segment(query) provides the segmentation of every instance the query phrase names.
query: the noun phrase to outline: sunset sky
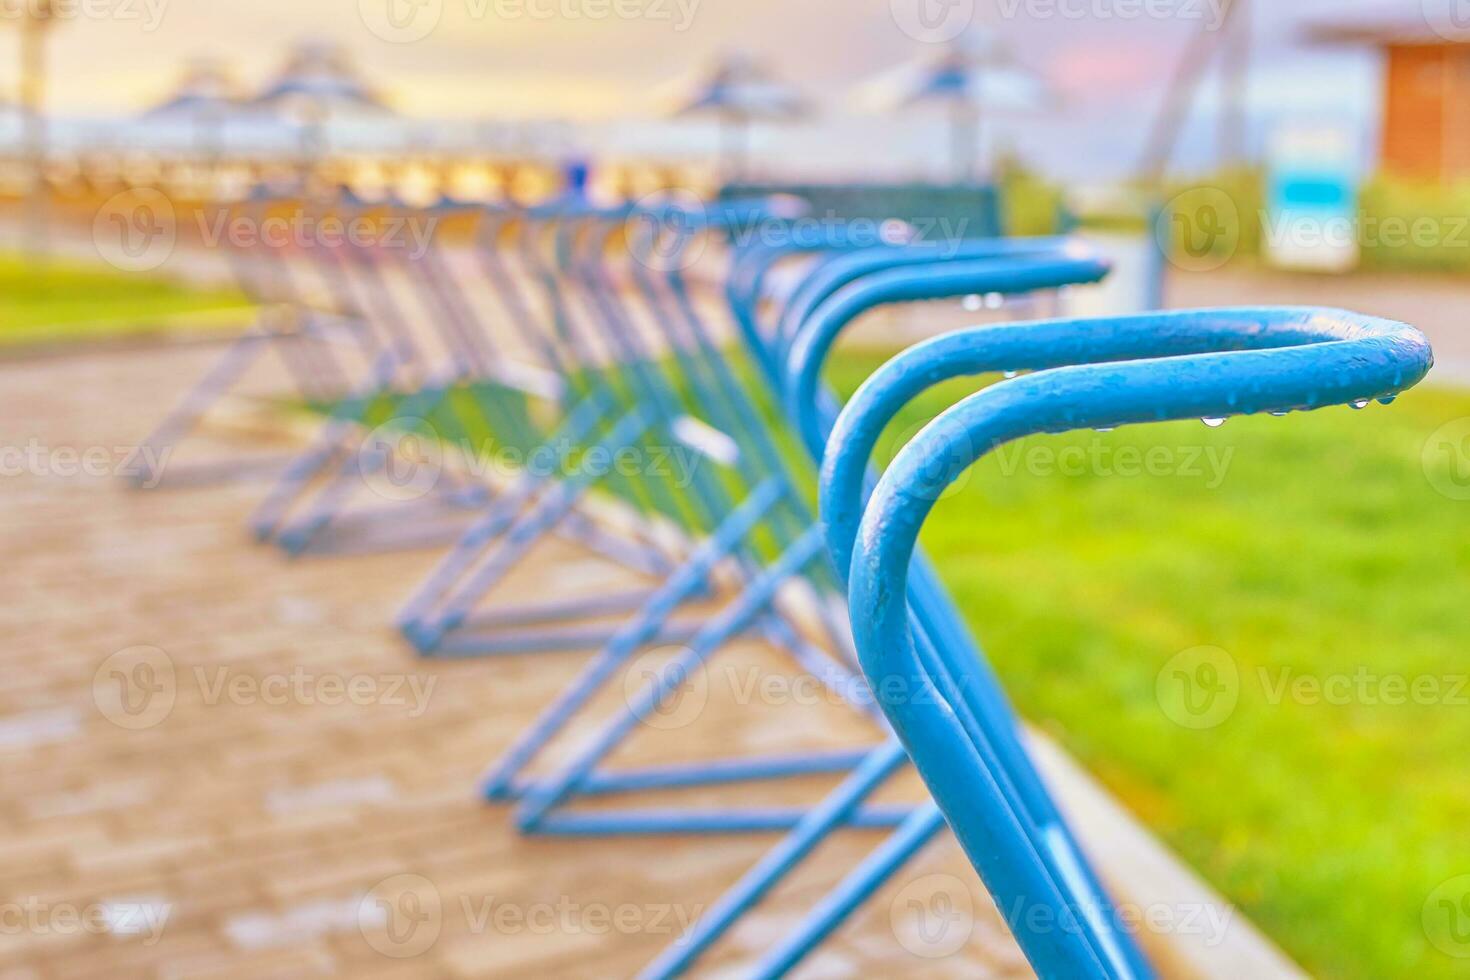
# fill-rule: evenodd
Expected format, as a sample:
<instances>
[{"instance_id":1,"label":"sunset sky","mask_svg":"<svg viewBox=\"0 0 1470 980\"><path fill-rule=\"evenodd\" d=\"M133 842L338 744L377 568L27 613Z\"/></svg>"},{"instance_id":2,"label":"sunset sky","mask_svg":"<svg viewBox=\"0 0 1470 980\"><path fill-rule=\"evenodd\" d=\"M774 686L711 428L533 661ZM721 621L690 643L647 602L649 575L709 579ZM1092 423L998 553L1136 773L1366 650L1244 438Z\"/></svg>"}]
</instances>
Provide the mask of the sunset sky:
<instances>
[{"instance_id":1,"label":"sunset sky","mask_svg":"<svg viewBox=\"0 0 1470 980\"><path fill-rule=\"evenodd\" d=\"M63 0L83 12L58 26L50 43L52 110L60 115L95 119L134 113L165 95L189 57L223 58L249 88L267 78L292 43L314 38L342 45L403 114L416 117L477 119L557 117L578 120L658 117L671 81L719 51L740 50L759 56L834 117L854 114L852 88L873 74L922 53L927 46L903 28L917 2L988 28L1012 45L1022 60L1050 80L1064 102L1058 112L1020 128L1004 122L1010 141L1046 157L1065 157L1067 142L1107 143L1120 158L1135 149L1187 39L1217 12L1218 0L250 0ZM1251 112L1257 125L1280 113L1370 115L1375 76L1372 59L1301 47L1296 38L1303 23L1345 18L1423 18L1421 0L1256 0L1253 19L1256 53ZM1140 8L1178 10L1173 16L1140 17L1123 12ZM15 60L6 53L3 83L12 92ZM2 11L33 0L0 0ZM1200 115L1207 115L1214 100L1207 90Z\"/></svg>"}]
</instances>

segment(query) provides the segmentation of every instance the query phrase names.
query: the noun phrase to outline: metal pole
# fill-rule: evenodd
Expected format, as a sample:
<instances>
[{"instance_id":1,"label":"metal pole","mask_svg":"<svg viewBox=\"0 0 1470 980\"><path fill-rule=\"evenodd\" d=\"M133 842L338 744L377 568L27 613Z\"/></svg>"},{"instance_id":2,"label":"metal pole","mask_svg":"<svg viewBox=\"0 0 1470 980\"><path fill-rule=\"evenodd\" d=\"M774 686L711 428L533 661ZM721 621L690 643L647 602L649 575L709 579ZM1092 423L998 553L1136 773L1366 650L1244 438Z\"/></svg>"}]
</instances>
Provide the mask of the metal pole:
<instances>
[{"instance_id":1,"label":"metal pole","mask_svg":"<svg viewBox=\"0 0 1470 980\"><path fill-rule=\"evenodd\" d=\"M953 102L951 120L952 160L954 180L959 184L968 184L974 181L976 170L976 157L978 153L979 117L979 107L967 98L961 97Z\"/></svg>"},{"instance_id":2,"label":"metal pole","mask_svg":"<svg viewBox=\"0 0 1470 980\"><path fill-rule=\"evenodd\" d=\"M1220 36L1227 31L1237 4L1236 0L1223 0L1220 10L1221 22L1217 31L1201 30L1192 37L1175 69L1168 85L1160 113L1154 120L1138 170L1140 177L1152 187L1157 187L1162 181L1211 57L1218 48Z\"/></svg>"},{"instance_id":3,"label":"metal pole","mask_svg":"<svg viewBox=\"0 0 1470 980\"><path fill-rule=\"evenodd\" d=\"M54 15L50 0L38 0L29 6L21 28L21 66L20 99L23 116L25 152L30 171L26 213L26 252L33 257L39 257L46 249L48 237L46 233L47 210L45 179L46 146L47 136L44 114L45 81L44 35Z\"/></svg>"},{"instance_id":4,"label":"metal pole","mask_svg":"<svg viewBox=\"0 0 1470 980\"><path fill-rule=\"evenodd\" d=\"M1224 95L1219 136L1222 169L1242 166L1247 162L1246 121L1251 50L1251 13L1246 0L1237 0L1235 6L1239 8L1233 20L1229 21L1225 29L1229 32L1224 42L1222 71Z\"/></svg>"},{"instance_id":5,"label":"metal pole","mask_svg":"<svg viewBox=\"0 0 1470 980\"><path fill-rule=\"evenodd\" d=\"M748 116L737 109L727 108L721 110L718 117L721 136L721 156L722 160L720 178L723 183L743 183L747 177L747 146L750 121Z\"/></svg>"}]
</instances>

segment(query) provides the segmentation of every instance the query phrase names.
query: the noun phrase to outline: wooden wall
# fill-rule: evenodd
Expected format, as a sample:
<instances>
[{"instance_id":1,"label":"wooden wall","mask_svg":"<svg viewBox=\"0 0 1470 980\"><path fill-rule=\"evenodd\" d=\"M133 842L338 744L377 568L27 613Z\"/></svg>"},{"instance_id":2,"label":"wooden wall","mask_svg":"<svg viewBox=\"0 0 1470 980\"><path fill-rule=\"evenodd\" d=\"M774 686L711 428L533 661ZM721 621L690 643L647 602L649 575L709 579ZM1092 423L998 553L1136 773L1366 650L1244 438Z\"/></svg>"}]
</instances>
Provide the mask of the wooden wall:
<instances>
[{"instance_id":1,"label":"wooden wall","mask_svg":"<svg viewBox=\"0 0 1470 980\"><path fill-rule=\"evenodd\" d=\"M1381 157L1384 172L1395 177L1446 182L1470 178L1470 47L1435 45L1394 45L1388 47Z\"/></svg>"}]
</instances>

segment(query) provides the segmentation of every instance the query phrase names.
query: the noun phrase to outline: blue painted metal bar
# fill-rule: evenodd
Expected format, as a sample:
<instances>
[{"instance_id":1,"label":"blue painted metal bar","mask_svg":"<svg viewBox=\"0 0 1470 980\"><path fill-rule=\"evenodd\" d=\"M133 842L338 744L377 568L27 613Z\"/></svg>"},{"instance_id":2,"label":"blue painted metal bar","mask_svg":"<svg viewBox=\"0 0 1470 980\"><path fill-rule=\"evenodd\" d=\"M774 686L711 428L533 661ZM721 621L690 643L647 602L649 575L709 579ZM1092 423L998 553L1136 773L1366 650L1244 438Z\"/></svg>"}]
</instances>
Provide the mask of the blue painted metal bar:
<instances>
[{"instance_id":1,"label":"blue painted metal bar","mask_svg":"<svg viewBox=\"0 0 1470 980\"><path fill-rule=\"evenodd\" d=\"M635 616L620 629L577 676L519 737L484 778L485 792L490 798L501 798L505 788L566 725L637 651L653 642L678 607L705 587L715 566L730 554L736 545L779 500L783 489L773 481L756 490L658 591Z\"/></svg>"},{"instance_id":2,"label":"blue painted metal bar","mask_svg":"<svg viewBox=\"0 0 1470 980\"><path fill-rule=\"evenodd\" d=\"M471 615L472 606L527 554L544 533L565 518L588 488L601 477L596 474L583 470L551 486L524 514L512 520L494 549L464 580L458 593L435 615L406 624L405 631L423 654L432 655L449 632L459 629ZM630 444L648 430L651 423L644 413L636 409L626 413L594 449L611 455L619 448Z\"/></svg>"},{"instance_id":3,"label":"blue painted metal bar","mask_svg":"<svg viewBox=\"0 0 1470 980\"><path fill-rule=\"evenodd\" d=\"M697 314L692 313L692 308L688 301L688 296L682 287L682 283L675 280L671 284L676 297L679 301L679 312L694 330L696 339L703 339L698 328L698 319ZM490 780L493 793L495 786L504 786L510 774L503 770L497 774L493 774ZM531 742L537 745L551 734L550 730L538 730L531 735L535 735ZM558 716L553 722L553 727L561 723L567 715L559 711ZM717 372L715 382L731 383L727 375L722 379ZM525 758L514 758L514 753L512 766L525 763ZM814 668L813 672L820 676L820 664L813 664ZM688 360L684 360L687 372L693 374L695 370L688 366ZM736 415L743 409L736 400L735 407ZM596 254L601 254L601 248L597 247L592 250ZM775 453L767 453L766 458L775 458ZM644 279L645 285L645 294L651 290L647 288L647 279ZM638 270L634 269L635 279L639 279ZM716 359L717 363L723 366L723 360ZM673 266L678 267L678 262L672 262ZM710 354L711 348L706 347L706 351ZM667 319L660 321L666 323ZM724 416L727 421L729 416Z\"/></svg>"},{"instance_id":4,"label":"blue painted metal bar","mask_svg":"<svg viewBox=\"0 0 1470 980\"><path fill-rule=\"evenodd\" d=\"M640 980L676 977L688 971L699 958L745 914L756 905L836 828L848 826L851 815L875 789L908 761L907 754L897 742L890 742L880 750L866 753L847 780L793 827L790 835L769 852L711 907L707 909L689 932L668 948L639 975Z\"/></svg>"},{"instance_id":5,"label":"blue painted metal bar","mask_svg":"<svg viewBox=\"0 0 1470 980\"><path fill-rule=\"evenodd\" d=\"M440 258L432 247L421 256L389 255L390 249L348 242L340 246L304 250L318 261L325 280L363 309L390 335L400 370L430 371L429 357L408 326L409 317L387 287L384 277L401 264L401 280L419 290L426 299L433 334L439 338L448 362L423 379L395 373L389 389L375 393L375 401L389 395L397 399L392 422L431 419L443 411L447 422L464 433L477 425L493 429L496 421L487 416L478 400L452 397L464 385L488 377L491 346L488 333L471 326L468 310L456 302L443 279ZM441 510L437 521L393 520L394 532L387 535L363 523L361 512L351 513L348 502L375 475L388 471L395 451L389 446L364 446L362 451L344 453L324 486L310 490L305 482L294 484L299 513L281 516L275 539L290 554L352 550L422 548L445 544L458 534L455 524L470 520L472 509L489 498L488 487L465 484L450 472L440 473L428 497L416 502L416 510ZM402 209L395 202L369 207L344 192L331 216L346 215L352 220L376 220ZM330 547L320 543L329 530L334 531ZM276 499L286 502L290 494L281 492Z\"/></svg>"},{"instance_id":6,"label":"blue painted metal bar","mask_svg":"<svg viewBox=\"0 0 1470 980\"><path fill-rule=\"evenodd\" d=\"M738 201L714 211L644 226L631 244L631 275L652 308L666 296L673 308L659 318L682 362L713 422L736 440L741 450L735 463L748 487L769 476L779 480L785 492L768 528L777 547L786 547L816 519L797 490L795 478L767 429L768 424L730 369L726 353L716 346L692 295L683 271L683 255L698 235L729 231L730 226L749 218L756 204ZM827 617L828 603L819 599L818 609L832 651L847 660L849 643L845 630ZM661 278L664 289L656 287L641 256L654 253L670 257L667 270ZM828 590L832 580L826 565L818 565L809 583L820 594ZM672 241L660 246L647 237L662 229ZM777 645L791 649L791 642L776 638ZM802 649L793 649L799 659L805 656Z\"/></svg>"},{"instance_id":7,"label":"blue painted metal bar","mask_svg":"<svg viewBox=\"0 0 1470 980\"><path fill-rule=\"evenodd\" d=\"M927 564L918 561L908 597L916 616L914 624L918 653L931 668L942 695L980 735L975 746L1007 802L1008 813L1031 839L1048 841L1045 859L1059 871L1073 875L1079 901L1093 908L1106 905L1106 895L1031 764L1020 739L1016 719L995 678ZM961 262L931 268L915 267L878 273L837 293L815 310L792 349L788 371L789 392L814 391L821 364L844 325L874 302L979 292L973 270ZM1123 942L1119 955L1138 975L1147 975L1147 965L1132 943ZM824 429L819 406L798 400L808 433ZM1068 246L1060 257L1061 262L1086 261L1086 254ZM797 931L816 936L824 926L812 920Z\"/></svg>"},{"instance_id":8,"label":"blue painted metal bar","mask_svg":"<svg viewBox=\"0 0 1470 980\"><path fill-rule=\"evenodd\" d=\"M580 784L607 755L641 723L641 719L653 712L715 651L749 628L767 608L783 582L808 564L821 557L823 546L820 530L813 528L794 543L779 559L759 574L735 602L708 623L689 643L684 652L673 658L656 679L627 701L626 709L616 714L559 773L541 783L523 799L516 812L517 825L525 832L533 832L552 809L575 794Z\"/></svg>"},{"instance_id":9,"label":"blue painted metal bar","mask_svg":"<svg viewBox=\"0 0 1470 980\"><path fill-rule=\"evenodd\" d=\"M466 622L468 611L545 532L558 527L593 481L577 480L569 493L548 495L553 501L486 533L483 524L451 556L449 567L436 572L430 584L421 590L411 610L416 618L403 617L417 646L427 653ZM652 410L635 432L616 426L611 431L620 438L600 444L608 454L634 446L649 432L658 430L671 405L658 387L644 358L630 344L623 342L624 332L614 324L614 332L619 342L613 363L628 366L626 381L631 383L626 399L603 385L596 370L583 373L594 381L594 395L613 404L625 403L624 422L638 410L634 407L640 400ZM531 248L526 251L534 271L546 279L549 296L553 298L557 332L572 342L570 347L585 359L592 349L575 335L578 329L564 298L587 289L587 283L567 280L578 289L564 291ZM435 622L424 616L423 606L435 591L463 575L463 581ZM655 510L680 510L661 481L643 481ZM456 654L471 654L481 643L466 636L456 641ZM478 553L490 540L504 535L507 541L488 558ZM600 634L572 631L565 634L575 645ZM709 515L709 500L694 493L695 511ZM481 562L478 570L464 576L464 569L473 561ZM594 312L607 316L609 311L594 302ZM520 646L524 638L508 637L512 646ZM484 648L487 653L494 653L501 645L497 643ZM601 426L603 416L599 414L593 423ZM532 641L539 648L545 636Z\"/></svg>"},{"instance_id":10,"label":"blue painted metal bar","mask_svg":"<svg viewBox=\"0 0 1470 980\"><path fill-rule=\"evenodd\" d=\"M478 559L482 551L510 528L518 515L554 480L554 474L563 468L567 447L586 444L599 427L610 418L616 407L610 395L598 391L574 405L561 424L544 444L533 449L527 456L529 467L482 514L463 534L452 549L416 590L399 612L396 624L406 632L416 630Z\"/></svg>"},{"instance_id":11,"label":"blue painted metal bar","mask_svg":"<svg viewBox=\"0 0 1470 980\"><path fill-rule=\"evenodd\" d=\"M523 805L522 812L523 823L528 823L532 820L535 820L535 814L533 809L538 802L536 797L532 795L531 804L528 808ZM591 757L595 760L598 756L598 752L606 752L614 742L605 742L600 746L594 746L591 750ZM557 791L557 786L555 782L553 785L547 786L538 792L546 793L544 795L556 795ZM491 781L491 786L501 786L502 789L505 784L504 781L504 774L500 775L500 783L493 779ZM655 685L653 696L659 696L659 685ZM559 778L563 780L563 786L566 779L566 774ZM614 723L613 729L616 729L617 723ZM571 779L575 780L575 773ZM525 812L532 809L532 813Z\"/></svg>"},{"instance_id":12,"label":"blue painted metal bar","mask_svg":"<svg viewBox=\"0 0 1470 980\"><path fill-rule=\"evenodd\" d=\"M788 404L800 408L796 423L807 445L819 459L823 451L825 433L818 416L820 371L839 333L860 314L881 305L963 296L981 292L1024 292L1101 279L1109 269L1091 250L1075 244L1045 254L1051 261L1038 261L1036 257L931 262L876 272L835 292L807 317L801 333L793 341L786 365L785 390Z\"/></svg>"},{"instance_id":13,"label":"blue painted metal bar","mask_svg":"<svg viewBox=\"0 0 1470 980\"><path fill-rule=\"evenodd\" d=\"M612 813L560 811L545 818L536 833L543 836L590 837L756 834L790 830L803 819L806 810L787 808L747 808L726 810L652 809ZM913 811L907 807L872 807L853 812L846 826L862 829L890 829L902 825Z\"/></svg>"},{"instance_id":14,"label":"blue painted metal bar","mask_svg":"<svg viewBox=\"0 0 1470 980\"><path fill-rule=\"evenodd\" d=\"M687 297L673 290L674 308L664 308L665 299L641 266L631 265L632 277L693 393L696 407L705 409L732 438L755 444L754 451L737 454L736 470L755 489L716 530L709 543L686 564L546 712L530 728L486 779L487 795L497 799L510 795L511 780L635 651L649 643L672 611L703 585L714 563L729 555L739 556L748 534L779 505L790 507L792 492L779 459L753 409L719 359ZM609 235L624 228L621 213L616 222L604 219L601 233L587 236L581 254L564 246L605 321L618 322L628 315L620 309L601 262ZM778 618L767 616L762 627L818 676L842 690L854 687L851 674L833 675L838 666L802 640ZM764 766L754 770L743 760L713 760L705 764L711 778L728 779L731 773L745 771L750 778L770 778L773 771ZM767 475L758 486L762 471L742 464L748 457L760 461ZM686 325L690 336L679 336L679 323ZM802 769L806 764L797 757L791 763Z\"/></svg>"},{"instance_id":15,"label":"blue painted metal bar","mask_svg":"<svg viewBox=\"0 0 1470 980\"><path fill-rule=\"evenodd\" d=\"M949 254L990 256L990 261L948 259L936 248L907 253L884 248L833 259L820 268L794 297L783 319L804 321L791 333L786 372L796 377L809 370L815 376L840 331L865 310L883 303L991 292L1026 291L1094 280L1107 273L1107 265L1072 241L1041 239L1008 246L1002 242L982 242L949 250ZM689 965L824 838L839 827L842 807L854 805L876 790L889 773L885 763L899 751L891 743L874 751L874 764L859 771L774 852L771 861L752 870L709 917L650 970L650 976L674 976ZM1013 770L1022 784L1021 794L1053 824L1051 808L1018 743L1014 720L1000 695L998 681L991 677L987 686L990 708L986 713L1001 749L992 761L998 770ZM939 587L926 582L915 590L924 625L921 635L924 649L936 656L935 646L948 645L979 662L983 660L954 614L929 596ZM788 409L807 433L822 433L830 424L824 409L831 399L819 396L788 399ZM806 443L818 459L822 449L820 437ZM897 282L914 288L894 289ZM1029 274L1016 276L1017 267ZM1010 774L1001 775L1010 786Z\"/></svg>"},{"instance_id":16,"label":"blue painted metal bar","mask_svg":"<svg viewBox=\"0 0 1470 980\"><path fill-rule=\"evenodd\" d=\"M812 909L795 930L762 957L751 971L752 980L775 980L788 974L828 938L882 886L947 826L942 812L934 804L925 804L912 812L903 823Z\"/></svg>"},{"instance_id":17,"label":"blue painted metal bar","mask_svg":"<svg viewBox=\"0 0 1470 980\"><path fill-rule=\"evenodd\" d=\"M419 593L401 619L415 627L421 647L433 643L435 634L431 624L414 622L423 618L423 605L469 566L470 561L479 560L474 548L481 548L497 535L512 535L517 544L513 554L501 551L490 570L482 570L451 604L456 610L476 598L473 592L490 588L495 579L545 530L560 526L560 522L574 522L579 519L572 511L553 508L553 513L532 514L531 519L500 520L500 526L488 532L485 523L475 527L447 561L447 567L438 571ZM478 643L466 637L456 645L458 654L472 653ZM507 292L507 305L518 318L524 311L518 299ZM515 648L513 639L500 639L489 652ZM544 646L545 636L527 639L530 645ZM600 636L602 633L563 633L567 636ZM600 425L601 413L591 418L594 425ZM563 316L562 335L570 334ZM451 615L448 627L459 630ZM651 563L644 562L644 569L650 569ZM504 279L497 271L497 279Z\"/></svg>"},{"instance_id":18,"label":"blue painted metal bar","mask_svg":"<svg viewBox=\"0 0 1470 980\"><path fill-rule=\"evenodd\" d=\"M1050 909L1076 927L1037 933L1020 928L1016 938L1041 976L1128 977L1141 975L1126 950L1132 944L1114 928L1101 907L1081 905L1075 897L1088 886L1045 852L1049 841L1032 839L982 755L985 734L955 710L913 641L905 586L919 528L941 492L979 458L1005 442L1035 433L1168 420L1303 409L1390 397L1421 379L1433 361L1428 345L1416 331L1399 324L1333 311L1285 308L1205 311L1091 321L1080 325L1091 359L1117 362L1059 367L1002 383L972 396L939 417L903 449L880 480L859 528L851 568L851 600L860 658L889 718L986 885L1002 904L1019 901ZM1029 337L1038 351L1076 341L1078 323L1062 321L1042 326ZM1211 352L1196 352L1200 334L1214 339Z\"/></svg>"},{"instance_id":19,"label":"blue painted metal bar","mask_svg":"<svg viewBox=\"0 0 1470 980\"><path fill-rule=\"evenodd\" d=\"M735 782L791 778L799 776L844 773L865 761L870 755L867 749L817 751L766 757L757 756L635 769L592 773L579 788L579 796L600 796L625 793L719 785ZM497 802L519 799L534 791L536 783L529 780L519 780L504 785L483 787L486 798Z\"/></svg>"},{"instance_id":20,"label":"blue painted metal bar","mask_svg":"<svg viewBox=\"0 0 1470 980\"><path fill-rule=\"evenodd\" d=\"M367 385L336 406L319 431L318 443L298 456L251 519L251 530L262 540L273 537L292 555L303 553L335 517L347 494L361 483L363 454L352 451L351 437L366 420L366 413L381 399L402 390L410 393L416 415L427 415L443 401L450 387L466 374L466 366L457 363L437 379L415 380L413 374L426 368L425 358L413 339L402 312L381 281L377 248L342 247L303 248L301 252L321 269L323 281L336 290L343 306L362 311L365 321L382 331L385 346L392 356L378 361ZM448 485L435 489L442 495L451 496L461 488ZM360 203L345 194L341 205L350 209ZM313 491L316 480L326 475L327 487ZM303 518L291 512L304 502L307 512ZM340 442L327 448L321 440L331 436ZM285 267L285 256L274 255L278 265ZM326 472L335 461L336 473Z\"/></svg>"},{"instance_id":21,"label":"blue painted metal bar","mask_svg":"<svg viewBox=\"0 0 1470 980\"><path fill-rule=\"evenodd\" d=\"M343 396L350 388L347 367L335 351L345 339L371 362L375 355L371 338L358 318L326 315L309 307L288 283L268 283L260 273L260 264L276 265L275 255L254 262L242 254L247 250L230 243L225 252L238 286L259 312L253 327L230 344L219 360L140 443L140 457L145 464L169 456L219 400L236 385L267 350L274 353L286 369L299 398L326 404ZM241 479L273 479L292 461L290 454L254 453L239 458L184 464L171 460L163 473L144 468L128 474L130 486L138 489L168 486L200 486Z\"/></svg>"}]
</instances>

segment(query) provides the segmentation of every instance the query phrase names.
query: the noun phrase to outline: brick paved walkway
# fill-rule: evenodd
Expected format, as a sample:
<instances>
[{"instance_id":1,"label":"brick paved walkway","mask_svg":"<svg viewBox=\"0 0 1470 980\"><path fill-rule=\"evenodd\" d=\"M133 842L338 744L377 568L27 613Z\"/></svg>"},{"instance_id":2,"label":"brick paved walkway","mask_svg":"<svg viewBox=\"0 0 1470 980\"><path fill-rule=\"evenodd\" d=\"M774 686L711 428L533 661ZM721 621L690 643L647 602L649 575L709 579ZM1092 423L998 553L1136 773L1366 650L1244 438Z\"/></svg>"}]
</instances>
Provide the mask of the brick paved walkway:
<instances>
[{"instance_id":1,"label":"brick paved walkway","mask_svg":"<svg viewBox=\"0 0 1470 980\"><path fill-rule=\"evenodd\" d=\"M585 659L575 654L449 665L418 662L387 625L393 609L431 564L433 553L292 562L247 540L241 525L260 489L252 486L133 493L97 469L140 438L171 401L218 353L212 348L168 348L0 363L0 446L32 448L32 461L0 478L0 527L6 544L0 626L6 678L0 702L0 977L609 977L631 975L773 843L773 839L523 840L505 813L474 798L476 777ZM940 842L802 971L803 977L1029 975L952 843ZM677 732L649 731L617 759L621 765L801 745L864 745L875 733L850 713L825 705L736 706L716 674L700 719ZM711 959L709 975L734 976L879 837L856 831L835 841ZM556 543L514 587L544 596L568 569L594 560ZM699 799L815 801L830 781L812 779ZM730 664L785 673L784 661L757 645L731 652ZM76 474L69 450L90 451L93 473ZM896 787L887 798L917 798L912 783Z\"/></svg>"}]
</instances>

